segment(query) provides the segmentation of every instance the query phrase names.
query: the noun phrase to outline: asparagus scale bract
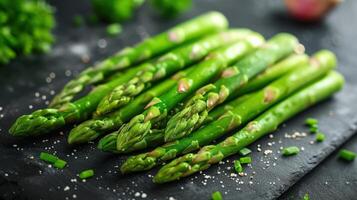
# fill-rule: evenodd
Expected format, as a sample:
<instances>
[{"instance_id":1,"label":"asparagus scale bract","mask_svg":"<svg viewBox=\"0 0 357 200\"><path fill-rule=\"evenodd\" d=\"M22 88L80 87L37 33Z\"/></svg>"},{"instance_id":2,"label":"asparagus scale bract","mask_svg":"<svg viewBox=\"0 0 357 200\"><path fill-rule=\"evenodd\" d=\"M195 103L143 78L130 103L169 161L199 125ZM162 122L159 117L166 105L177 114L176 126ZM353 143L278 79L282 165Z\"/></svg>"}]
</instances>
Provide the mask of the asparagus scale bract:
<instances>
[{"instance_id":1,"label":"asparagus scale bract","mask_svg":"<svg viewBox=\"0 0 357 200\"><path fill-rule=\"evenodd\" d=\"M265 135L276 130L279 125L288 119L316 103L327 98L342 88L344 81L342 76L335 72L330 72L329 74L320 80L299 91L265 112L257 118L246 125L243 129L216 145L211 145L203 147L197 154L187 154L174 160L160 169L154 178L154 182L159 183L163 183L180 179L181 178L209 168L212 164L216 164L223 159L238 152L241 148L245 147Z\"/></svg>"},{"instance_id":2,"label":"asparagus scale bract","mask_svg":"<svg viewBox=\"0 0 357 200\"><path fill-rule=\"evenodd\" d=\"M282 33L271 38L268 42L255 52L224 71L221 78L213 84L205 86L196 92L196 93L188 102L184 109L172 117L167 124L165 131L165 141L168 142L185 136L189 134L194 130L200 127L207 116L209 111L218 105L226 101L229 97L237 91L252 78L276 62L292 53L300 46L297 39L292 35L286 33Z\"/></svg>"},{"instance_id":3,"label":"asparagus scale bract","mask_svg":"<svg viewBox=\"0 0 357 200\"><path fill-rule=\"evenodd\" d=\"M219 12L210 12L180 24L172 28L167 31L147 39L133 47L129 47L125 48L114 55L103 61L94 67L90 67L81 73L74 79L69 82L63 89L52 101L50 106L53 108L58 108L71 101L75 95L82 91L84 87L102 81L114 72L134 65L165 52L181 44L201 37L210 34L220 31L228 27L227 19Z\"/></svg>"},{"instance_id":4,"label":"asparagus scale bract","mask_svg":"<svg viewBox=\"0 0 357 200\"><path fill-rule=\"evenodd\" d=\"M311 60L317 60L318 64L313 63L309 65L305 65L301 66L273 82L262 89L256 92L249 94L227 104L228 108L226 112L217 119L186 137L157 148L150 152L129 158L123 165L121 169L124 173L149 169L154 166L163 161L175 158L177 155L190 152L199 148L204 145L208 144L228 132L250 121L276 103L310 83L320 78L335 66L335 58L330 52L321 51L314 56ZM209 116L211 117L218 117L214 114Z\"/></svg>"},{"instance_id":5,"label":"asparagus scale bract","mask_svg":"<svg viewBox=\"0 0 357 200\"><path fill-rule=\"evenodd\" d=\"M150 87L152 83L173 74L177 71L200 60L204 57L211 51L219 47L244 39L250 35L254 35L255 33L246 29L235 29L212 35L186 45L181 46L165 54L157 59L156 61L145 63L145 69L139 73L127 83L116 87L112 92L104 97L99 104L96 111L96 115L103 115L113 111L125 105L144 90Z\"/></svg>"},{"instance_id":6,"label":"asparagus scale bract","mask_svg":"<svg viewBox=\"0 0 357 200\"><path fill-rule=\"evenodd\" d=\"M147 106L147 110L131 119L129 122L121 127L118 132L116 141L117 147L116 151L121 152L126 152L144 148L158 142L151 141L147 141L147 136L151 139L157 139L157 134L161 135L162 131L153 131L158 128L153 126L166 118L167 114L179 103L201 86L206 84L226 67L253 50L258 46L262 44L264 40L263 37L257 34L256 37L249 38L245 41L241 41L218 49L212 52L201 62L195 66L194 71L178 81L178 83L164 94L153 99ZM111 148L113 146L108 144L113 144L113 135L110 137L106 137L102 138L99 144L100 148L105 151L107 147Z\"/></svg>"}]
</instances>

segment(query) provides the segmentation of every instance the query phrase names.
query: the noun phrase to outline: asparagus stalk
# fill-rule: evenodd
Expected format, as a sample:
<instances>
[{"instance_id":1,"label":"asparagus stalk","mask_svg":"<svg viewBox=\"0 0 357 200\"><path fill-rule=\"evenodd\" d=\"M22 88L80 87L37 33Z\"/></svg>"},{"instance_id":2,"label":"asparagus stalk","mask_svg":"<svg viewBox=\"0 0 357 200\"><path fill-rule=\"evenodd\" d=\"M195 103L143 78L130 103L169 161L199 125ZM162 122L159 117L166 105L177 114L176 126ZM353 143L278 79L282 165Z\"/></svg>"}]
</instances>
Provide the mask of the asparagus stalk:
<instances>
[{"instance_id":1,"label":"asparagus stalk","mask_svg":"<svg viewBox=\"0 0 357 200\"><path fill-rule=\"evenodd\" d=\"M144 65L129 69L125 72L126 76L121 76L106 83L98 86L91 91L88 95L72 103L67 104L58 109L53 108L41 109L36 111L31 114L22 116L18 118L12 126L9 131L13 136L31 136L45 134L69 124L82 121L88 118L95 110L100 100L114 88L119 85L123 84L128 81L133 77L139 72L144 69Z\"/></svg>"},{"instance_id":2,"label":"asparagus stalk","mask_svg":"<svg viewBox=\"0 0 357 200\"><path fill-rule=\"evenodd\" d=\"M103 61L94 67L91 67L85 70L67 84L62 90L52 101L50 107L54 108L58 108L72 100L76 94L83 90L84 87L102 81L114 72L131 66L163 53L179 45L187 42L215 32L218 32L228 27L227 19L219 12L210 12L180 24L166 31L151 38L149 38L134 46L125 48L114 55Z\"/></svg>"},{"instance_id":3,"label":"asparagus stalk","mask_svg":"<svg viewBox=\"0 0 357 200\"><path fill-rule=\"evenodd\" d=\"M227 104L228 110L222 115L217 118L218 116L214 114L210 116L214 121L201 128L184 138L157 148L150 152L131 157L125 162L121 168L122 173L126 173L136 171L148 170L160 163L174 158L178 155L190 152L199 148L204 145L208 144L228 132L253 119L265 110L308 84L320 78L335 66L335 57L331 54L323 51L316 54L313 60L318 60L320 66L313 66L313 64L301 66L280 78L258 91L239 98L231 103Z\"/></svg>"},{"instance_id":4,"label":"asparagus stalk","mask_svg":"<svg viewBox=\"0 0 357 200\"><path fill-rule=\"evenodd\" d=\"M252 78L279 60L294 52L300 46L297 39L289 34L283 33L275 36L271 39L262 47L251 55L240 61L236 65L225 70L222 74L222 78L214 83L203 87L199 90L196 93L188 102L184 109L173 116L168 122L165 131L165 141L167 142L175 140L190 134L194 130L200 127L207 116L209 111L218 105L226 101L233 92L233 94L237 91Z\"/></svg>"},{"instance_id":5,"label":"asparagus stalk","mask_svg":"<svg viewBox=\"0 0 357 200\"><path fill-rule=\"evenodd\" d=\"M153 130L162 128L157 125L164 120L168 114L174 107L198 88L207 83L226 67L253 50L262 43L264 39L260 36L257 35L254 39L238 42L218 49L210 53L205 60L197 65L192 73L188 74L185 78L180 79L177 84L164 94L155 98L146 106L147 110L131 119L128 123L124 125L118 130L117 137L115 137L113 133L110 137L105 137L100 141L99 146L102 150L106 151L108 146L110 151L114 142L112 140L116 140L116 151L121 152L127 152L144 148L157 143L153 141L147 144L146 139L160 139L157 134L161 135L162 131L153 131Z\"/></svg>"},{"instance_id":6,"label":"asparagus stalk","mask_svg":"<svg viewBox=\"0 0 357 200\"><path fill-rule=\"evenodd\" d=\"M80 124L76 127L72 129L68 137L68 144L83 143L88 142L95 139L101 135L110 131L113 131L120 128L122 124L126 122L136 115L141 113L144 109L145 105L155 97L161 95L175 85L177 81L193 71L194 67L191 67L183 71L177 73L169 79L166 80L143 93L137 97L131 102L127 105L122 108L115 111L107 115L88 120ZM116 149L116 146L113 148Z\"/></svg>"},{"instance_id":7,"label":"asparagus stalk","mask_svg":"<svg viewBox=\"0 0 357 200\"><path fill-rule=\"evenodd\" d=\"M247 85L243 85L236 93L232 94L232 97L238 96L252 92L262 88L271 82L293 70L300 66L302 66L308 63L309 57L305 54L292 54L290 56L275 64L271 67L268 67L266 70L249 81Z\"/></svg>"},{"instance_id":8,"label":"asparagus stalk","mask_svg":"<svg viewBox=\"0 0 357 200\"><path fill-rule=\"evenodd\" d=\"M234 29L231 30L212 35L186 45L177 48L172 51L165 54L153 62L146 63L146 69L139 73L127 83L117 87L102 99L97 108L96 115L103 115L113 111L129 103L132 99L143 91L150 87L152 83L168 76L179 70L200 60L204 57L211 51L219 47L250 37L250 35L255 35L255 33L246 29Z\"/></svg>"},{"instance_id":9,"label":"asparagus stalk","mask_svg":"<svg viewBox=\"0 0 357 200\"><path fill-rule=\"evenodd\" d=\"M265 135L276 130L279 125L288 119L318 102L327 98L337 91L341 89L344 83L343 77L336 72L330 72L327 76L296 93L270 109L248 124L242 129L233 135L216 145L209 145L204 147L196 154L187 154L174 160L160 169L154 178L154 182L158 183L162 183L177 180L181 178L206 169L212 165L231 155L235 154L242 148L250 144Z\"/></svg>"},{"instance_id":10,"label":"asparagus stalk","mask_svg":"<svg viewBox=\"0 0 357 200\"><path fill-rule=\"evenodd\" d=\"M215 120L226 112L231 110L238 106L240 103L251 95L250 93L254 92L264 87L273 81L277 79L291 71L301 66L308 64L309 57L305 54L293 54L274 65L255 77L245 85L236 93L232 94L232 98L236 98L233 100L212 110L208 115L204 123L206 124ZM241 97L237 98L236 97Z\"/></svg>"}]
</instances>

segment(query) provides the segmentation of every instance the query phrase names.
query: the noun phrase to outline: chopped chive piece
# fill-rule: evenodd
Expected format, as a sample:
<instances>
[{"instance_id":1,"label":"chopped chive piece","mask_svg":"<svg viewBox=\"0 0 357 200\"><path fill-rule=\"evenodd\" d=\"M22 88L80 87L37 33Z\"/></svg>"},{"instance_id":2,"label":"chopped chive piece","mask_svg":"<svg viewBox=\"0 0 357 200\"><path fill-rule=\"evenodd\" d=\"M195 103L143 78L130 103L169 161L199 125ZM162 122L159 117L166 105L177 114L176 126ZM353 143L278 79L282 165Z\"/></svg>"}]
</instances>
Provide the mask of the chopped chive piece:
<instances>
[{"instance_id":1,"label":"chopped chive piece","mask_svg":"<svg viewBox=\"0 0 357 200\"><path fill-rule=\"evenodd\" d=\"M325 134L324 134L320 132L318 133L317 133L316 137L316 141L319 142L321 142L325 140Z\"/></svg>"},{"instance_id":2,"label":"chopped chive piece","mask_svg":"<svg viewBox=\"0 0 357 200\"><path fill-rule=\"evenodd\" d=\"M348 161L353 161L355 159L356 155L357 154L353 152L345 149L341 150L340 149L339 156L340 158L345 160Z\"/></svg>"},{"instance_id":3,"label":"chopped chive piece","mask_svg":"<svg viewBox=\"0 0 357 200\"><path fill-rule=\"evenodd\" d=\"M85 170L80 173L79 176L81 179L86 179L91 177L94 176L94 170L90 169L89 170Z\"/></svg>"},{"instance_id":4,"label":"chopped chive piece","mask_svg":"<svg viewBox=\"0 0 357 200\"><path fill-rule=\"evenodd\" d=\"M299 149L299 148L295 146L290 146L292 147L287 147L283 149L283 155L286 156L290 156L298 154L300 150Z\"/></svg>"},{"instance_id":5,"label":"chopped chive piece","mask_svg":"<svg viewBox=\"0 0 357 200\"><path fill-rule=\"evenodd\" d=\"M122 26L120 24L116 23L109 25L106 30L108 35L111 36L115 36L119 34L119 32L120 34L122 30Z\"/></svg>"},{"instance_id":6,"label":"chopped chive piece","mask_svg":"<svg viewBox=\"0 0 357 200\"><path fill-rule=\"evenodd\" d=\"M310 194L306 193L303 198L303 200L310 200L309 195Z\"/></svg>"},{"instance_id":7,"label":"chopped chive piece","mask_svg":"<svg viewBox=\"0 0 357 200\"><path fill-rule=\"evenodd\" d=\"M54 167L55 167L59 169L63 169L67 164L67 162L63 160L59 159L54 163Z\"/></svg>"},{"instance_id":8,"label":"chopped chive piece","mask_svg":"<svg viewBox=\"0 0 357 200\"><path fill-rule=\"evenodd\" d=\"M41 152L40 155L40 159L49 163L54 164L59 158L56 156L45 152Z\"/></svg>"},{"instance_id":9,"label":"chopped chive piece","mask_svg":"<svg viewBox=\"0 0 357 200\"><path fill-rule=\"evenodd\" d=\"M248 164L252 162L252 161L251 157L247 156L248 157L241 157L239 160L241 164Z\"/></svg>"},{"instance_id":10,"label":"chopped chive piece","mask_svg":"<svg viewBox=\"0 0 357 200\"><path fill-rule=\"evenodd\" d=\"M245 156L251 153L251 150L247 148L242 148L239 152L239 153L241 156Z\"/></svg>"},{"instance_id":11,"label":"chopped chive piece","mask_svg":"<svg viewBox=\"0 0 357 200\"><path fill-rule=\"evenodd\" d=\"M243 172L243 168L239 160L235 160L234 163L235 170L238 174L239 173Z\"/></svg>"},{"instance_id":12,"label":"chopped chive piece","mask_svg":"<svg viewBox=\"0 0 357 200\"><path fill-rule=\"evenodd\" d=\"M223 200L223 198L220 192L219 191L215 191L217 192L212 193L212 200Z\"/></svg>"},{"instance_id":13,"label":"chopped chive piece","mask_svg":"<svg viewBox=\"0 0 357 200\"><path fill-rule=\"evenodd\" d=\"M318 120L314 118L308 118L305 120L305 124L310 127L314 125L317 125L318 124Z\"/></svg>"}]
</instances>

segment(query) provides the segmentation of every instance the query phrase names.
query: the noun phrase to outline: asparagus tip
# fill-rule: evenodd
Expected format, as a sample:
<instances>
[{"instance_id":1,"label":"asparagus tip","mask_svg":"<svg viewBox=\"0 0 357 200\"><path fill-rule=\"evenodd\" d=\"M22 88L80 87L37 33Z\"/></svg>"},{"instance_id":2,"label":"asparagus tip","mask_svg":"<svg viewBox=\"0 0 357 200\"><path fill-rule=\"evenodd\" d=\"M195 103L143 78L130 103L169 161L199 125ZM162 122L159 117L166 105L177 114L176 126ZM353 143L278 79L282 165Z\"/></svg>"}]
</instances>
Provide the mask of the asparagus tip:
<instances>
[{"instance_id":1,"label":"asparagus tip","mask_svg":"<svg viewBox=\"0 0 357 200\"><path fill-rule=\"evenodd\" d=\"M93 119L85 122L72 129L70 133L69 134L67 141L70 144L75 144L86 143L95 139L101 134L100 130L105 124L103 120L99 120Z\"/></svg>"},{"instance_id":2,"label":"asparagus tip","mask_svg":"<svg viewBox=\"0 0 357 200\"><path fill-rule=\"evenodd\" d=\"M57 109L42 109L44 110L39 110L29 115L24 115L18 118L9 130L10 134L14 136L19 136L38 135L46 133L59 127L64 125L65 121L63 117Z\"/></svg>"},{"instance_id":3,"label":"asparagus tip","mask_svg":"<svg viewBox=\"0 0 357 200\"><path fill-rule=\"evenodd\" d=\"M172 161L166 165L162 167L154 177L153 180L154 183L164 183L176 180L178 180L182 177L186 176L200 169L200 165L194 166L191 165L194 155L195 154L190 153L183 156Z\"/></svg>"},{"instance_id":4,"label":"asparagus tip","mask_svg":"<svg viewBox=\"0 0 357 200\"><path fill-rule=\"evenodd\" d=\"M116 149L121 152L129 152L138 142L142 143L144 139L145 136L150 133L151 129L151 122L149 121L144 122L145 116L142 114L132 118L130 122L122 126L118 133Z\"/></svg>"},{"instance_id":5,"label":"asparagus tip","mask_svg":"<svg viewBox=\"0 0 357 200\"><path fill-rule=\"evenodd\" d=\"M102 151L107 152L111 152L116 153L117 151L117 138L118 134L117 132L113 132L113 133L107 135L101 139L100 140L98 143L98 144L97 148L101 150Z\"/></svg>"},{"instance_id":6,"label":"asparagus tip","mask_svg":"<svg viewBox=\"0 0 357 200\"><path fill-rule=\"evenodd\" d=\"M208 114L208 112L206 109L206 105L204 101L195 101L192 105L187 107L173 116L169 121L165 130L165 142L168 142L176 140L181 138L191 133L195 128L200 126L206 118Z\"/></svg>"},{"instance_id":7,"label":"asparagus tip","mask_svg":"<svg viewBox=\"0 0 357 200\"><path fill-rule=\"evenodd\" d=\"M156 160L158 160L154 157L149 156L147 153L143 153L138 155L129 157L121 167L120 169L123 174L125 174L133 172L148 170L154 167L157 163Z\"/></svg>"}]
</instances>

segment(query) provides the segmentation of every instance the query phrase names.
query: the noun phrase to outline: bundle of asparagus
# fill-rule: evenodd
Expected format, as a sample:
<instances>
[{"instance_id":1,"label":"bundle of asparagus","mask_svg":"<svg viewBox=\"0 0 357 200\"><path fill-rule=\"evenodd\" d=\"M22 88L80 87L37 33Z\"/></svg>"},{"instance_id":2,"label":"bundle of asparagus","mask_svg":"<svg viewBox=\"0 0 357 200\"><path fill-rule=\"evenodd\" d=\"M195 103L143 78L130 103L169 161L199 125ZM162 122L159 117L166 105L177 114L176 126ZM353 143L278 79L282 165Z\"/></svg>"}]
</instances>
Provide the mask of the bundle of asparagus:
<instances>
[{"instance_id":1,"label":"bundle of asparagus","mask_svg":"<svg viewBox=\"0 0 357 200\"><path fill-rule=\"evenodd\" d=\"M177 94L175 101L172 101L172 96L168 93L163 96L153 100L154 105L152 106L140 116L141 120L137 118L133 118L129 123L125 125L116 133L111 134L103 138L99 143L99 148L104 151L121 152L128 152L141 149L164 142L164 127L162 129L155 127L155 123L163 122L165 128L166 123L165 122L168 110L165 107L166 102L170 101L175 105L182 100L177 99ZM292 53L299 46L296 38L289 34L278 34L257 50L240 61L233 66L225 70L222 74L223 78L219 79L215 84L220 85L222 89L219 93L218 98L214 98L217 102L219 101L224 102L228 97L230 92L241 87L252 77L272 64L282 58ZM189 123L199 123L200 116L192 116ZM197 91L200 93L208 88L212 88L210 84ZM201 104L196 107L192 107L190 111L201 109L203 105ZM193 73L192 82L202 77L195 77L197 73ZM203 68L201 73L207 74L207 69ZM172 88L171 92L176 93L176 88ZM149 119L144 116L150 115ZM186 80L183 84L187 85ZM225 87L224 85L229 85L229 87ZM183 87L179 85L177 88ZM158 100L158 104L154 101ZM166 126L169 127L170 123Z\"/></svg>"},{"instance_id":2,"label":"bundle of asparagus","mask_svg":"<svg viewBox=\"0 0 357 200\"><path fill-rule=\"evenodd\" d=\"M191 67L192 69L190 74L205 73L208 79L212 78L218 71L220 67L220 59L215 58L221 56L224 61L229 61L229 59L235 59L251 51L263 42L263 38L259 34L243 29L239 29L221 33L215 36L209 37L193 44L188 46L188 50L184 49L185 47L176 50L163 56L164 59L160 59L157 61L160 72L158 73L167 73L163 70L169 66L172 68L176 64L177 68L184 63L184 60L189 60L193 53L196 55L202 53L195 52L200 49L207 49L212 46L226 45L214 51L210 55L212 58L207 57L206 60L201 62L197 65ZM156 97L151 94L154 92L156 96L168 91L168 86L172 87L172 92L176 92L175 81L170 81L168 82L164 82L158 85L146 92L139 98L131 102L127 107L112 113L110 115L103 118L99 118L85 122L72 131L68 139L69 143L84 142L95 138L102 132L111 130L121 125L137 114L140 114L135 111L143 111L144 107L143 104L151 100L151 99L146 96ZM103 106L115 107L116 106L109 106L115 104L119 105L119 101L112 100L121 95L112 94L121 90L117 88L112 91L109 98L105 97L103 99L105 103L99 104L97 111ZM186 72L182 72L174 77L179 83L191 77ZM141 89L129 83L118 87L129 89L127 90L139 90ZM171 107L178 103L180 99L175 99L176 103L173 102ZM227 43L233 42L237 41L236 43L227 46ZM188 95L188 92L182 92L182 95ZM82 130L90 130L90 133L84 132ZM206 66L211 65L212 69L206 68ZM167 60L171 60L172 57L172 62L166 62ZM138 106L139 101L142 106ZM219 63L215 66L214 62ZM186 55L185 59L177 59L180 58L184 58ZM109 104L110 100L113 104ZM125 110L125 114L121 114ZM204 78L201 82L204 83ZM121 115L128 115L126 116L119 116ZM227 59L224 58L225 55ZM135 109L130 108L135 107Z\"/></svg>"},{"instance_id":3,"label":"bundle of asparagus","mask_svg":"<svg viewBox=\"0 0 357 200\"><path fill-rule=\"evenodd\" d=\"M127 173L148 170L164 162L175 159L161 168L153 182L161 183L176 180L207 168L238 151L266 134L275 130L281 123L303 110L337 92L343 85L343 77L333 70L337 62L333 53L327 50L322 50L316 53L310 58L303 53L304 48L293 35L286 33L277 34L267 41L259 33L246 29L226 29L228 24L224 16L216 12L212 12L186 22L134 46L123 50L92 68L87 69L76 78L68 83L54 99L50 108L38 110L31 114L19 117L9 131L13 136L33 136L48 133L69 124L82 122L72 129L68 137L68 144L84 143L95 139L107 133L98 143L98 149L116 153L126 153L154 146L152 151L129 157L121 167L122 173ZM86 86L100 83L87 95L75 101L71 102L75 95ZM240 129L217 145L210 145L215 140L234 130ZM195 154L190 152L200 150Z\"/></svg>"}]
</instances>

